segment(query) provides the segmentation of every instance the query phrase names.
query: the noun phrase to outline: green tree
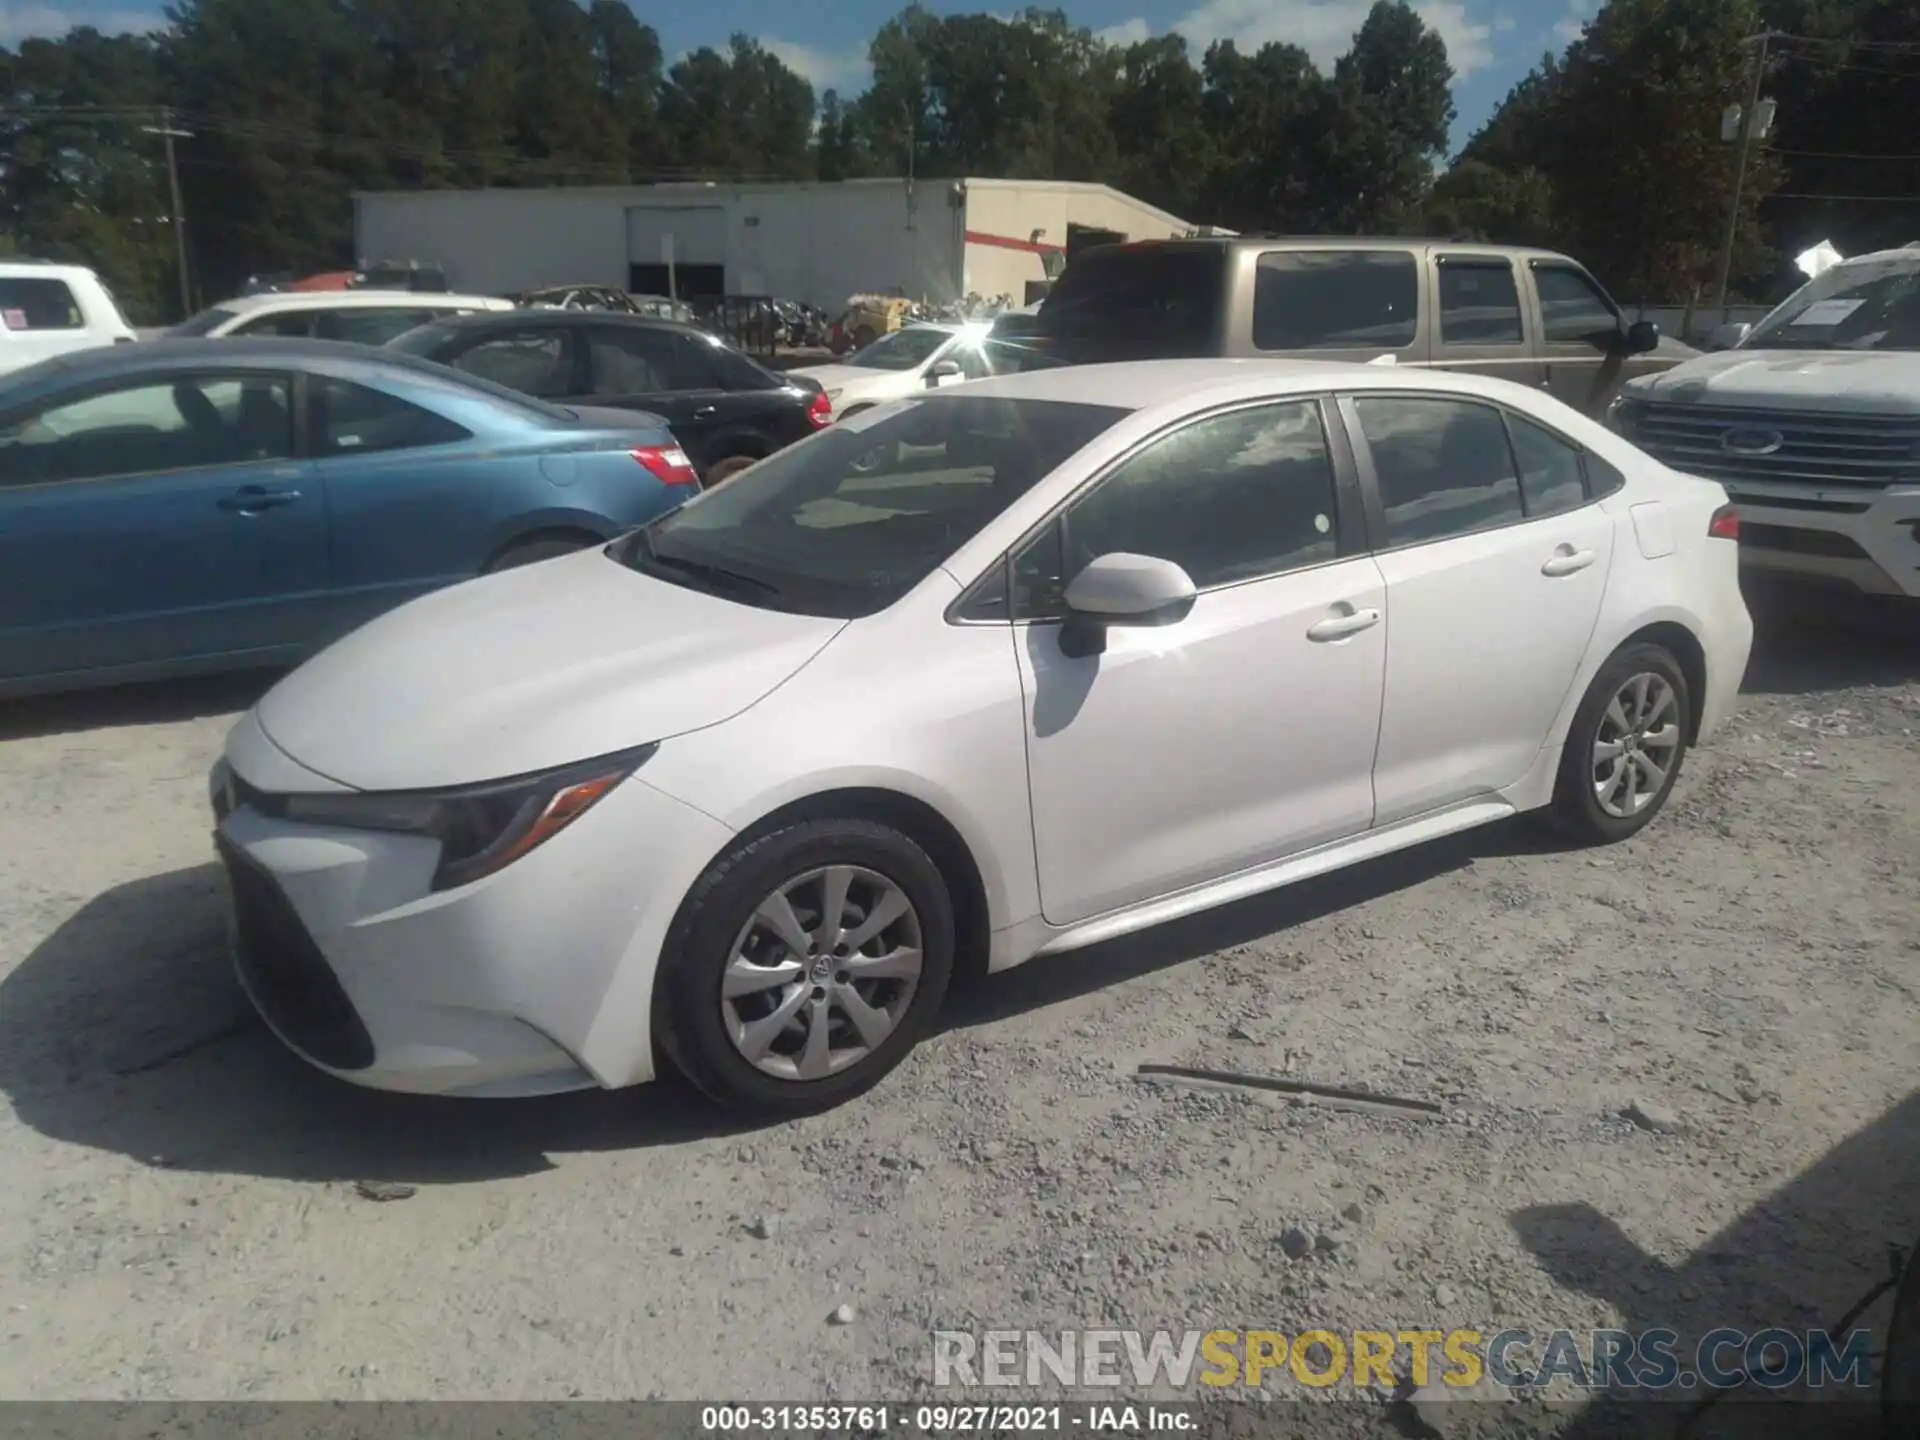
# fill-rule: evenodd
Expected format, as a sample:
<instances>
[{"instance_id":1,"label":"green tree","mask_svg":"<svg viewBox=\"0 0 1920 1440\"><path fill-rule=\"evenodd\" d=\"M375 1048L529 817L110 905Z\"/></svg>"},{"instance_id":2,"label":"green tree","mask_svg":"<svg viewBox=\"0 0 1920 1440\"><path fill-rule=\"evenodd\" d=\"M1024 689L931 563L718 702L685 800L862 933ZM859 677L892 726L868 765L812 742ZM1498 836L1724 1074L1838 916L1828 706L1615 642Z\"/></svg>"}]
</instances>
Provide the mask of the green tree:
<instances>
[{"instance_id":1,"label":"green tree","mask_svg":"<svg viewBox=\"0 0 1920 1440\"><path fill-rule=\"evenodd\" d=\"M1183 217L1196 215L1209 172L1217 162L1215 139L1206 126L1204 81L1190 59L1187 43L1180 35L1165 35L1133 44L1118 52L1119 67L1105 120L1115 149L1114 181L1120 189Z\"/></svg>"}]
</instances>

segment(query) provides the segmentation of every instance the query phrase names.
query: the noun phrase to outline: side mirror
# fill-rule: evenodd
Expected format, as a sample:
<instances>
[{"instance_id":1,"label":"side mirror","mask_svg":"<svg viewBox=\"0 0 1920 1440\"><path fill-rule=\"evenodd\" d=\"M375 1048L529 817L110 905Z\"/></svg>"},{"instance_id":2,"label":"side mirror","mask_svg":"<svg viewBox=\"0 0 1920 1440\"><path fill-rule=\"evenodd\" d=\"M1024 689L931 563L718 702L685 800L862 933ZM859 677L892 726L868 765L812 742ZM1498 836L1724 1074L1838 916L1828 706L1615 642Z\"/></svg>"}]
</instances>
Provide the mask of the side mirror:
<instances>
[{"instance_id":1,"label":"side mirror","mask_svg":"<svg viewBox=\"0 0 1920 1440\"><path fill-rule=\"evenodd\" d=\"M1067 586L1063 597L1069 614L1061 638L1062 652L1075 657L1101 653L1105 648L1105 628L1112 625L1158 626L1176 623L1191 610L1197 592L1192 580L1181 566L1164 559L1116 551L1099 557L1084 568Z\"/></svg>"},{"instance_id":2,"label":"side mirror","mask_svg":"<svg viewBox=\"0 0 1920 1440\"><path fill-rule=\"evenodd\" d=\"M951 359L943 359L930 366L927 372L927 388L936 388L948 380L961 377L963 372L959 364Z\"/></svg>"},{"instance_id":3,"label":"side mirror","mask_svg":"<svg viewBox=\"0 0 1920 1440\"><path fill-rule=\"evenodd\" d=\"M1715 351L1737 348L1752 332L1752 325L1744 322L1732 322L1718 326L1709 334L1707 349Z\"/></svg>"},{"instance_id":4,"label":"side mirror","mask_svg":"<svg viewBox=\"0 0 1920 1440\"><path fill-rule=\"evenodd\" d=\"M1627 355L1637 355L1649 353L1657 347L1660 337L1659 326L1654 322L1642 320L1629 325L1625 333L1623 349Z\"/></svg>"}]
</instances>

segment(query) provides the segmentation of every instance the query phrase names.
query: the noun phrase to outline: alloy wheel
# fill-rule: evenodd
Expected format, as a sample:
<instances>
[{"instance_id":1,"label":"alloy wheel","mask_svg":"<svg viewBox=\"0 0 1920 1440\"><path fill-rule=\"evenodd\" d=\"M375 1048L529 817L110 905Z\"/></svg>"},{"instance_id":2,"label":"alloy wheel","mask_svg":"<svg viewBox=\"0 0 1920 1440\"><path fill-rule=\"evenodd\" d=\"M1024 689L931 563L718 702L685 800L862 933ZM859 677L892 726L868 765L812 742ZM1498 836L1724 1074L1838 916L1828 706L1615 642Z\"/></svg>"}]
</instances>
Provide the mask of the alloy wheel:
<instances>
[{"instance_id":1,"label":"alloy wheel","mask_svg":"<svg viewBox=\"0 0 1920 1440\"><path fill-rule=\"evenodd\" d=\"M1597 803L1604 814L1621 819L1635 817L1660 797L1673 769L1680 743L1680 707L1673 687L1664 676L1644 670L1630 677L1617 691L1601 716L1593 747L1592 779Z\"/></svg>"},{"instance_id":2,"label":"alloy wheel","mask_svg":"<svg viewBox=\"0 0 1920 1440\"><path fill-rule=\"evenodd\" d=\"M865 1058L885 1042L908 1012L919 984L924 960L920 916L902 888L878 872L860 866L838 865L812 870L787 881L763 899L735 939L724 974L721 999L723 1026L740 1055L762 1072L787 1081L816 1081L841 1072Z\"/></svg>"}]
</instances>

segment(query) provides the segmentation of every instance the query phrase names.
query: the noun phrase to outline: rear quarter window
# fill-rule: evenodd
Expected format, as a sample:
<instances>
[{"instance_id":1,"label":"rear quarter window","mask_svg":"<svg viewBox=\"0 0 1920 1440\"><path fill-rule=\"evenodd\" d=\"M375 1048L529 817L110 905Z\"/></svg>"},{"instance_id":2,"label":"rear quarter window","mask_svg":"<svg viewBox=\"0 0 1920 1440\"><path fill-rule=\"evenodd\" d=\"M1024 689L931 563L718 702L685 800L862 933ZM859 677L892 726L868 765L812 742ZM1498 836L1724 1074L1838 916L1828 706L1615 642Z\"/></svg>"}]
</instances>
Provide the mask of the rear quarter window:
<instances>
[{"instance_id":1,"label":"rear quarter window","mask_svg":"<svg viewBox=\"0 0 1920 1440\"><path fill-rule=\"evenodd\" d=\"M2 277L0 281L0 326L12 331L84 329L85 321L76 299L66 283L58 279L37 277Z\"/></svg>"},{"instance_id":2,"label":"rear quarter window","mask_svg":"<svg viewBox=\"0 0 1920 1440\"><path fill-rule=\"evenodd\" d=\"M1252 321L1253 345L1263 351L1334 349L1400 350L1414 344L1418 325L1419 264L1412 252L1362 250L1354 251L1270 251L1258 258Z\"/></svg>"},{"instance_id":3,"label":"rear quarter window","mask_svg":"<svg viewBox=\"0 0 1920 1440\"><path fill-rule=\"evenodd\" d=\"M1227 254L1222 247L1189 248L1148 246L1102 248L1077 255L1047 296L1037 317L1040 331L1057 341L1077 359L1195 358L1219 353Z\"/></svg>"}]
</instances>

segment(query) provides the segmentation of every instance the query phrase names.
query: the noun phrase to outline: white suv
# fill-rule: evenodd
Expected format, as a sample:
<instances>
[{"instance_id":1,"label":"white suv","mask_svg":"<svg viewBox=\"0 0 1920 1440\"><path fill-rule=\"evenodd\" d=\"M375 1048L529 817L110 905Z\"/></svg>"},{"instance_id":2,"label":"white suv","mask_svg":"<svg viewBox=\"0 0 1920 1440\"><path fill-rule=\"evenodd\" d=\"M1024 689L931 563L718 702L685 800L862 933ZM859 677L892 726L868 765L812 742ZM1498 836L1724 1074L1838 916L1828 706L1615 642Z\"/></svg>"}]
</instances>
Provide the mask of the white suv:
<instances>
[{"instance_id":1,"label":"white suv","mask_svg":"<svg viewBox=\"0 0 1920 1440\"><path fill-rule=\"evenodd\" d=\"M1920 244L1858 257L1825 270L1753 327L1728 327L1715 341L1732 347L1627 383L1608 417L1613 428L1670 466L1723 483L1740 512L1740 560L1752 570L1839 582L1870 595L1920 598L1920 248Z\"/></svg>"},{"instance_id":2,"label":"white suv","mask_svg":"<svg viewBox=\"0 0 1920 1440\"><path fill-rule=\"evenodd\" d=\"M0 373L16 370L66 353L116 343L129 343L138 338L111 294L95 272L85 267L30 260L0 260Z\"/></svg>"},{"instance_id":3,"label":"white suv","mask_svg":"<svg viewBox=\"0 0 1920 1440\"><path fill-rule=\"evenodd\" d=\"M206 310L166 332L169 338L243 336L308 337L379 346L418 326L457 315L514 309L514 303L503 298L430 292L349 290L343 291L267 293L231 299Z\"/></svg>"}]
</instances>

